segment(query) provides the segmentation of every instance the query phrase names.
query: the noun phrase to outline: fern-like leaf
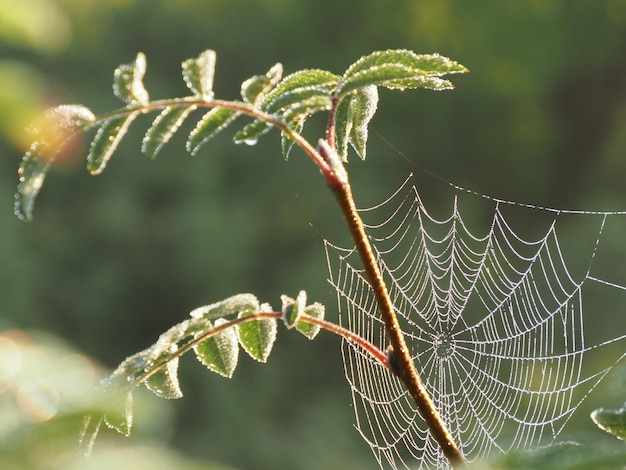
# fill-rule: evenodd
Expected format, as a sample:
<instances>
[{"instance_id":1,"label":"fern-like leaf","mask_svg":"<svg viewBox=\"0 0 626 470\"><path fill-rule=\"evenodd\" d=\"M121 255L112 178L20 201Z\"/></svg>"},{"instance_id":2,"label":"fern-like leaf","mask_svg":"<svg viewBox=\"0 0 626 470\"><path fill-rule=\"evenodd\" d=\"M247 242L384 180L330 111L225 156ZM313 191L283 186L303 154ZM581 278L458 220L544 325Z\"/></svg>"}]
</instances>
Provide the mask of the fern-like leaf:
<instances>
[{"instance_id":1,"label":"fern-like leaf","mask_svg":"<svg viewBox=\"0 0 626 470\"><path fill-rule=\"evenodd\" d=\"M198 108L194 105L182 105L178 106L168 106L158 115L144 136L142 143L142 152L151 158L155 158L162 148L173 136L178 130L190 113Z\"/></svg>"},{"instance_id":2,"label":"fern-like leaf","mask_svg":"<svg viewBox=\"0 0 626 470\"><path fill-rule=\"evenodd\" d=\"M114 94L120 99L124 101L129 105L133 106L140 105L147 105L149 102L149 95L143 84L143 79L146 69L146 56L142 53L138 53L136 59L133 63L119 66L114 73L114 82L113 86Z\"/></svg>"},{"instance_id":3,"label":"fern-like leaf","mask_svg":"<svg viewBox=\"0 0 626 470\"><path fill-rule=\"evenodd\" d=\"M215 51L211 50L206 50L196 58L185 60L182 64L182 72L184 81L190 90L197 96L210 100L213 96L213 87L216 57Z\"/></svg>"},{"instance_id":4,"label":"fern-like leaf","mask_svg":"<svg viewBox=\"0 0 626 470\"><path fill-rule=\"evenodd\" d=\"M230 125L241 113L227 108L218 107L213 109L204 115L191 133L187 141L186 148L192 155L196 155L202 146L207 143L210 139Z\"/></svg>"},{"instance_id":5,"label":"fern-like leaf","mask_svg":"<svg viewBox=\"0 0 626 470\"><path fill-rule=\"evenodd\" d=\"M116 117L105 120L97 132L91 144L87 160L87 169L93 175L100 174L105 168L116 149L123 138L126 134L130 125L137 117L141 111L134 111L128 114Z\"/></svg>"},{"instance_id":6,"label":"fern-like leaf","mask_svg":"<svg viewBox=\"0 0 626 470\"><path fill-rule=\"evenodd\" d=\"M283 67L281 63L277 63L264 75L256 75L244 81L241 86L241 95L244 102L254 105L257 105L265 96L269 92L279 83L282 77Z\"/></svg>"}]
</instances>

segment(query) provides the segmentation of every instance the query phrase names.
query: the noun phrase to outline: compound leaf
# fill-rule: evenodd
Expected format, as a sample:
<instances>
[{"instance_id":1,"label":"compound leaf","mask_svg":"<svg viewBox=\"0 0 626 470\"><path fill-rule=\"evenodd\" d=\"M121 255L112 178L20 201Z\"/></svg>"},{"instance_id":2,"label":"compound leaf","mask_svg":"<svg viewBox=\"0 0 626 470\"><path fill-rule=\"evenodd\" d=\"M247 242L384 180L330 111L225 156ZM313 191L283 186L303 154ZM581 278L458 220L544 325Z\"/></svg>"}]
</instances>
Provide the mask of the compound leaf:
<instances>
[{"instance_id":1,"label":"compound leaf","mask_svg":"<svg viewBox=\"0 0 626 470\"><path fill-rule=\"evenodd\" d=\"M219 332L194 346L194 350L199 361L209 369L227 378L231 378L237 365L239 349L238 346L238 338L234 328L228 328ZM223 319L219 319L215 321L214 327L218 327L227 322Z\"/></svg>"},{"instance_id":2,"label":"compound leaf","mask_svg":"<svg viewBox=\"0 0 626 470\"><path fill-rule=\"evenodd\" d=\"M178 130L190 113L194 111L197 107L194 105L183 105L179 106L170 106L165 108L156 118L144 136L142 143L142 152L151 158L155 158L164 145L168 142Z\"/></svg>"},{"instance_id":3,"label":"compound leaf","mask_svg":"<svg viewBox=\"0 0 626 470\"><path fill-rule=\"evenodd\" d=\"M313 98L320 98L327 104L328 109L331 104L331 93L329 89L322 86L312 85L310 86L305 86L292 89L281 94L267 104L264 108L265 112L272 114L282 109L285 109L298 104L309 101Z\"/></svg>"},{"instance_id":4,"label":"compound leaf","mask_svg":"<svg viewBox=\"0 0 626 470\"><path fill-rule=\"evenodd\" d=\"M608 433L613 435L619 439L626 440L626 403L623 407L617 410L607 410L602 408L595 410L591 413L591 418L598 427Z\"/></svg>"},{"instance_id":5,"label":"compound leaf","mask_svg":"<svg viewBox=\"0 0 626 470\"><path fill-rule=\"evenodd\" d=\"M261 319L239 324L237 328L240 343L243 348L251 357L260 362L266 362L272 349L277 336L277 323L275 319ZM253 315L257 312L251 311L242 311L237 318L242 318ZM260 308L261 311L272 311L271 305L263 304Z\"/></svg>"},{"instance_id":6,"label":"compound leaf","mask_svg":"<svg viewBox=\"0 0 626 470\"><path fill-rule=\"evenodd\" d=\"M149 101L149 95L144 86L143 79L146 69L146 58L144 54L140 52L133 63L121 65L115 70L114 75L113 91L116 96L130 105L146 105Z\"/></svg>"},{"instance_id":7,"label":"compound leaf","mask_svg":"<svg viewBox=\"0 0 626 470\"><path fill-rule=\"evenodd\" d=\"M186 144L186 148L192 155L196 155L200 148L219 132L223 130L235 120L239 116L239 112L225 108L218 107L213 109L204 115L190 134Z\"/></svg>"},{"instance_id":8,"label":"compound leaf","mask_svg":"<svg viewBox=\"0 0 626 470\"><path fill-rule=\"evenodd\" d=\"M212 50L206 50L200 54L197 58L187 59L182 64L182 73L184 81L188 87L196 96L200 96L206 99L211 99L213 96L213 86L216 58L216 53Z\"/></svg>"},{"instance_id":9,"label":"compound leaf","mask_svg":"<svg viewBox=\"0 0 626 470\"><path fill-rule=\"evenodd\" d=\"M87 160L87 169L94 175L100 174L105 168L108 162L126 133L130 125L140 113L138 110L126 115L109 119L104 121L98 130L91 144Z\"/></svg>"}]
</instances>

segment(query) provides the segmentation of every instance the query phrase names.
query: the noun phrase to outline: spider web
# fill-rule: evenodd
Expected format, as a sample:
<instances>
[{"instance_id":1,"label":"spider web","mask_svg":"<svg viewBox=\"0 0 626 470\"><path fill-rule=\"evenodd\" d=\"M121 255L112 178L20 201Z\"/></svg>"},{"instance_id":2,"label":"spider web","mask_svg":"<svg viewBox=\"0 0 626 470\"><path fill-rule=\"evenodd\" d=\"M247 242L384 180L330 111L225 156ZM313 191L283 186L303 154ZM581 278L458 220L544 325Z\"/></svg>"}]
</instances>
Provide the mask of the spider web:
<instances>
[{"instance_id":1,"label":"spider web","mask_svg":"<svg viewBox=\"0 0 626 470\"><path fill-rule=\"evenodd\" d=\"M602 250L601 242L611 221L625 222L624 212L561 211L489 198L451 185L455 195L445 214L437 217L429 213L409 177L395 194L380 205L360 211L417 369L464 456L472 462L494 451L504 452L519 447L530 448L554 442L586 397L626 354L626 324L615 306L615 298L626 299L626 287L593 274ZM448 468L448 463L429 433L415 405L399 380L355 345L345 341L343 351L345 374L351 387L357 429L370 446L381 468ZM354 249L341 248L325 241L331 283L338 296L341 323L384 350L389 343L371 290ZM490 212L480 221L461 215L465 203L473 208L487 204Z\"/></svg>"}]
</instances>

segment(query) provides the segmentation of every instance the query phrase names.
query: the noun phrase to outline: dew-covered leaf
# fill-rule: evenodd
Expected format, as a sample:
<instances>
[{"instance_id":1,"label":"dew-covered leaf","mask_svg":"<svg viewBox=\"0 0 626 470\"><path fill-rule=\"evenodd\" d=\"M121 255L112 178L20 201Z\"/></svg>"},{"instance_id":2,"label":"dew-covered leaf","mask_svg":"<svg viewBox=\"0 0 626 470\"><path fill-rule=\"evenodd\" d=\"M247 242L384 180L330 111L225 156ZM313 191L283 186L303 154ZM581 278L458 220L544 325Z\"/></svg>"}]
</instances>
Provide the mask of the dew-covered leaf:
<instances>
[{"instance_id":1,"label":"dew-covered leaf","mask_svg":"<svg viewBox=\"0 0 626 470\"><path fill-rule=\"evenodd\" d=\"M108 427L113 429L127 437L130 435L133 423L133 402L132 391L128 391L127 393L121 394L117 394L107 397L107 412L104 418L104 422Z\"/></svg>"},{"instance_id":2,"label":"dew-covered leaf","mask_svg":"<svg viewBox=\"0 0 626 470\"><path fill-rule=\"evenodd\" d=\"M284 110L283 119L288 123L294 120L300 120L305 119L318 112L327 111L332 107L331 98L327 96L321 96L317 95L293 104Z\"/></svg>"},{"instance_id":3,"label":"dew-covered leaf","mask_svg":"<svg viewBox=\"0 0 626 470\"><path fill-rule=\"evenodd\" d=\"M295 299L285 295L281 295L282 306L281 311L283 316L283 320L287 328L290 329L296 325L304 311L305 311L307 295L305 291L301 290L298 294L297 298Z\"/></svg>"},{"instance_id":4,"label":"dew-covered leaf","mask_svg":"<svg viewBox=\"0 0 626 470\"><path fill-rule=\"evenodd\" d=\"M369 124L376 111L378 102L378 91L376 86L371 85L356 90L355 94L350 103L350 112L352 120L352 127L350 131L349 138L351 144L361 159L364 160L366 156L366 147L368 136L368 130Z\"/></svg>"},{"instance_id":5,"label":"dew-covered leaf","mask_svg":"<svg viewBox=\"0 0 626 470\"><path fill-rule=\"evenodd\" d=\"M626 403L623 407L617 410L609 410L601 408L593 411L591 414L591 418L598 427L608 433L622 440L626 440Z\"/></svg>"},{"instance_id":6,"label":"dew-covered leaf","mask_svg":"<svg viewBox=\"0 0 626 470\"><path fill-rule=\"evenodd\" d=\"M91 144L87 160L87 169L94 175L100 174L105 168L108 162L126 133L130 125L136 118L139 114L139 111L134 111L127 115L108 119L102 123L95 136Z\"/></svg>"},{"instance_id":7,"label":"dew-covered leaf","mask_svg":"<svg viewBox=\"0 0 626 470\"><path fill-rule=\"evenodd\" d=\"M244 323L238 325L237 329L240 343L244 350L253 358L261 362L266 362L277 336L277 323L275 319L271 318L269 319L261 319ZM253 311L242 311L238 316L238 318L246 317L257 313ZM271 305L266 304L262 304L259 311L272 311Z\"/></svg>"},{"instance_id":8,"label":"dew-covered leaf","mask_svg":"<svg viewBox=\"0 0 626 470\"><path fill-rule=\"evenodd\" d=\"M35 124L34 131L38 134L38 138L50 142L53 140L58 140L58 132L63 131L70 133L86 128L95 122L96 118L92 111L88 108L82 105L59 105L45 111L41 120Z\"/></svg>"},{"instance_id":9,"label":"dew-covered leaf","mask_svg":"<svg viewBox=\"0 0 626 470\"><path fill-rule=\"evenodd\" d=\"M377 51L361 58L351 65L344 74L344 78L348 78L361 72L370 69L383 65L395 64L419 71L422 75L433 75L437 76L454 73L464 73L468 72L467 68L460 64L446 57L436 54L418 54L412 51L405 49Z\"/></svg>"},{"instance_id":10,"label":"dew-covered leaf","mask_svg":"<svg viewBox=\"0 0 626 470\"><path fill-rule=\"evenodd\" d=\"M281 148L283 159L287 160L295 142L286 132L281 132ZM289 127L297 133L301 133L304 126L305 119L301 118L301 119L294 120L288 123Z\"/></svg>"},{"instance_id":11,"label":"dew-covered leaf","mask_svg":"<svg viewBox=\"0 0 626 470\"><path fill-rule=\"evenodd\" d=\"M198 319L211 320L236 315L242 312L254 311L255 313L259 311L259 300L252 294L245 293L232 296L224 300L208 305L197 308L190 312L190 317Z\"/></svg>"},{"instance_id":12,"label":"dew-covered leaf","mask_svg":"<svg viewBox=\"0 0 626 470\"><path fill-rule=\"evenodd\" d=\"M92 451L102 423L104 419L104 415L98 413L98 414L93 413L84 417L83 423L79 435L79 443L78 447L81 454L88 457Z\"/></svg>"},{"instance_id":13,"label":"dew-covered leaf","mask_svg":"<svg viewBox=\"0 0 626 470\"><path fill-rule=\"evenodd\" d=\"M183 105L179 106L170 106L165 108L156 118L144 136L142 143L142 151L151 158L155 158L164 145L168 142L178 130L190 113L194 111L197 107L194 105Z\"/></svg>"},{"instance_id":14,"label":"dew-covered leaf","mask_svg":"<svg viewBox=\"0 0 626 470\"><path fill-rule=\"evenodd\" d=\"M144 382L147 388L159 397L169 399L180 399L183 395L179 384L178 375L178 368L179 360L178 357L170 359L157 371L148 377Z\"/></svg>"},{"instance_id":15,"label":"dew-covered leaf","mask_svg":"<svg viewBox=\"0 0 626 470\"><path fill-rule=\"evenodd\" d=\"M300 89L306 89L310 87L317 88L319 91L323 89L328 96L337 85L341 77L324 70L316 69L306 69L294 73L286 77L269 93L265 96L260 106L265 111L267 106L283 99L283 95L286 95L285 99L293 94L294 91ZM271 107L278 109L274 103Z\"/></svg>"},{"instance_id":16,"label":"dew-covered leaf","mask_svg":"<svg viewBox=\"0 0 626 470\"><path fill-rule=\"evenodd\" d=\"M317 325L299 320L295 325L297 330L309 339L312 340L316 337L319 332L321 327ZM304 308L304 314L316 319L320 320L324 319L325 313L325 307L321 304L317 302L309 305Z\"/></svg>"},{"instance_id":17,"label":"dew-covered leaf","mask_svg":"<svg viewBox=\"0 0 626 470\"><path fill-rule=\"evenodd\" d=\"M264 75L256 75L244 81L241 86L241 95L244 102L255 105L270 91L278 84L282 77L283 67L281 63L277 63Z\"/></svg>"},{"instance_id":18,"label":"dew-covered leaf","mask_svg":"<svg viewBox=\"0 0 626 470\"><path fill-rule=\"evenodd\" d=\"M337 153L343 162L347 161L349 137L353 124L351 109L351 102L353 98L353 94L348 94L341 99L338 104L336 109L334 130L335 134L335 145Z\"/></svg>"},{"instance_id":19,"label":"dew-covered leaf","mask_svg":"<svg viewBox=\"0 0 626 470\"><path fill-rule=\"evenodd\" d=\"M300 103L309 101L313 98L317 97L321 98L328 103L328 107L330 107L331 101L331 93L329 89L321 86L312 85L295 88L278 95L264 106L264 110L269 114L273 114L280 110Z\"/></svg>"},{"instance_id":20,"label":"dew-covered leaf","mask_svg":"<svg viewBox=\"0 0 626 470\"><path fill-rule=\"evenodd\" d=\"M211 138L231 124L240 114L236 111L225 108L218 107L213 109L204 115L197 124L193 131L191 132L187 141L186 148L192 155L196 155L200 148L210 140Z\"/></svg>"},{"instance_id":21,"label":"dew-covered leaf","mask_svg":"<svg viewBox=\"0 0 626 470\"><path fill-rule=\"evenodd\" d=\"M388 50L373 53L360 59L348 68L339 86L342 95L367 85L383 86L394 89L417 88L426 88L436 90L443 90L453 88L452 83L440 77L447 74L468 72L465 67L447 58L437 54L421 55L408 50Z\"/></svg>"},{"instance_id":22,"label":"dew-covered leaf","mask_svg":"<svg viewBox=\"0 0 626 470\"><path fill-rule=\"evenodd\" d=\"M118 394L125 390L130 390L132 386L140 382L144 377L146 368L150 365L150 359L151 349L149 348L128 357L121 363L118 366L110 376L102 380L102 384L107 393Z\"/></svg>"},{"instance_id":23,"label":"dew-covered leaf","mask_svg":"<svg viewBox=\"0 0 626 470\"><path fill-rule=\"evenodd\" d=\"M116 96L130 105L146 105L149 101L149 96L143 84L143 79L146 69L146 58L144 54L140 52L133 63L119 66L114 73L114 80L113 89Z\"/></svg>"},{"instance_id":24,"label":"dew-covered leaf","mask_svg":"<svg viewBox=\"0 0 626 470\"><path fill-rule=\"evenodd\" d=\"M34 142L29 150L24 157L18 169L19 182L15 198L15 214L21 219L27 221L32 219L32 214L36 198L42 186L50 166L49 160L45 159L44 153L47 151L47 144L40 142Z\"/></svg>"},{"instance_id":25,"label":"dew-covered leaf","mask_svg":"<svg viewBox=\"0 0 626 470\"><path fill-rule=\"evenodd\" d=\"M194 350L199 361L210 370L228 378L232 377L238 361L239 346L238 337L235 328L227 328L214 335L194 346ZM222 318L215 321L214 327L218 327L228 322Z\"/></svg>"},{"instance_id":26,"label":"dew-covered leaf","mask_svg":"<svg viewBox=\"0 0 626 470\"><path fill-rule=\"evenodd\" d=\"M233 139L234 143L239 144L255 145L258 141L259 138L267 133L272 129L272 125L260 119L257 119L248 124L234 135Z\"/></svg>"},{"instance_id":27,"label":"dew-covered leaf","mask_svg":"<svg viewBox=\"0 0 626 470\"><path fill-rule=\"evenodd\" d=\"M197 57L185 60L182 64L182 72L183 78L186 84L195 95L200 96L206 99L211 99L213 96L213 86L216 58L216 53L212 50L206 50Z\"/></svg>"}]
</instances>

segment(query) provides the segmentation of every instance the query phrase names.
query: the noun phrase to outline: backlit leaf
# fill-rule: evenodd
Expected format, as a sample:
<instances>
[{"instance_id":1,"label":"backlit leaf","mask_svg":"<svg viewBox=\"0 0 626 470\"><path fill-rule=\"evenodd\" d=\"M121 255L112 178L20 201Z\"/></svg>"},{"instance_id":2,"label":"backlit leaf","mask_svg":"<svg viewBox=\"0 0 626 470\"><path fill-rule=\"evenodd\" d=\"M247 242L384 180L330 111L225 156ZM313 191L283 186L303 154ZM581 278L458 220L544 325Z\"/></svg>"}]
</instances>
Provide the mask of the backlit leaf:
<instances>
[{"instance_id":1,"label":"backlit leaf","mask_svg":"<svg viewBox=\"0 0 626 470\"><path fill-rule=\"evenodd\" d=\"M241 312L250 312L248 311L258 312L260 307L258 299L253 294L246 293L235 295L216 303L196 308L189 314L192 318L196 319L213 320L233 315L237 315Z\"/></svg>"},{"instance_id":2,"label":"backlit leaf","mask_svg":"<svg viewBox=\"0 0 626 470\"><path fill-rule=\"evenodd\" d=\"M277 323L275 319L270 318L243 323L238 325L237 329L240 343L244 350L253 358L261 362L266 362L277 336ZM248 311L239 313L238 318L246 317L257 313L252 311ZM260 307L260 311L272 311L271 306L264 304Z\"/></svg>"},{"instance_id":3,"label":"backlit leaf","mask_svg":"<svg viewBox=\"0 0 626 470\"><path fill-rule=\"evenodd\" d=\"M186 148L192 155L196 155L200 148L210 140L211 138L231 124L239 115L239 113L230 109L217 107L211 110L202 117L190 135L187 141Z\"/></svg>"},{"instance_id":4,"label":"backlit leaf","mask_svg":"<svg viewBox=\"0 0 626 470\"><path fill-rule=\"evenodd\" d=\"M31 220L35 201L38 194L42 186L50 166L49 160L45 159L45 155L48 145L41 142L34 142L29 150L24 157L18 169L19 181L17 192L15 196L15 213L21 220Z\"/></svg>"},{"instance_id":5,"label":"backlit leaf","mask_svg":"<svg viewBox=\"0 0 626 470\"><path fill-rule=\"evenodd\" d=\"M180 106L170 106L164 109L154 121L144 136L142 143L142 151L151 158L155 158L161 149L172 137L176 133L187 117L192 112L197 108L195 105L184 105Z\"/></svg>"},{"instance_id":6,"label":"backlit leaf","mask_svg":"<svg viewBox=\"0 0 626 470\"><path fill-rule=\"evenodd\" d=\"M107 426L128 437L132 431L133 419L133 402L132 391L129 391L125 394L113 395L107 398L107 405L108 409L104 419L104 421Z\"/></svg>"},{"instance_id":7,"label":"backlit leaf","mask_svg":"<svg viewBox=\"0 0 626 470\"><path fill-rule=\"evenodd\" d=\"M244 81L241 86L241 95L244 102L255 105L270 91L278 84L282 77L283 69L282 64L277 63L264 75L256 75Z\"/></svg>"},{"instance_id":8,"label":"backlit leaf","mask_svg":"<svg viewBox=\"0 0 626 470\"><path fill-rule=\"evenodd\" d=\"M286 161L295 143L295 141L285 132L281 132L281 144L282 156ZM292 121L288 123L289 127L297 133L301 133L304 126L305 119L301 118Z\"/></svg>"},{"instance_id":9,"label":"backlit leaf","mask_svg":"<svg viewBox=\"0 0 626 470\"><path fill-rule=\"evenodd\" d=\"M626 403L623 407L617 410L607 410L602 408L595 410L591 413L591 417L595 424L601 429L621 440L626 440Z\"/></svg>"},{"instance_id":10,"label":"backlit leaf","mask_svg":"<svg viewBox=\"0 0 626 470\"><path fill-rule=\"evenodd\" d=\"M139 111L134 111L127 115L108 119L101 126L98 130L91 144L87 160L87 168L92 175L100 174L105 168L108 162L126 133L130 125L136 118L139 114Z\"/></svg>"},{"instance_id":11,"label":"backlit leaf","mask_svg":"<svg viewBox=\"0 0 626 470\"><path fill-rule=\"evenodd\" d=\"M228 328L214 335L194 346L194 350L199 361L210 370L228 378L232 377L238 361L239 345L237 334L234 328ZM218 319L213 326L217 327L227 322L223 319Z\"/></svg>"},{"instance_id":12,"label":"backlit leaf","mask_svg":"<svg viewBox=\"0 0 626 470\"><path fill-rule=\"evenodd\" d=\"M146 105L149 101L149 96L143 84L143 79L146 69L146 58L144 54L140 52L133 63L119 66L114 73L114 80L113 89L116 96L130 105Z\"/></svg>"},{"instance_id":13,"label":"backlit leaf","mask_svg":"<svg viewBox=\"0 0 626 470\"><path fill-rule=\"evenodd\" d=\"M342 78L330 72L318 69L306 69L294 73L286 77L269 93L265 96L260 106L265 111L267 106L283 99L283 95L291 96L294 91L302 88L306 89L312 87L319 90L323 89L327 91L328 96ZM271 107L278 109L275 104Z\"/></svg>"},{"instance_id":14,"label":"backlit leaf","mask_svg":"<svg viewBox=\"0 0 626 470\"><path fill-rule=\"evenodd\" d=\"M196 58L185 60L182 64L182 70L183 78L186 84L195 95L200 96L206 99L211 99L213 96L213 86L216 58L216 53L212 50L206 50Z\"/></svg>"},{"instance_id":15,"label":"backlit leaf","mask_svg":"<svg viewBox=\"0 0 626 470\"><path fill-rule=\"evenodd\" d=\"M307 297L306 292L302 290L299 293L296 299L291 298L285 295L281 295L282 306L281 310L283 315L283 320L287 328L290 329L296 325L305 310Z\"/></svg>"},{"instance_id":16,"label":"backlit leaf","mask_svg":"<svg viewBox=\"0 0 626 470\"><path fill-rule=\"evenodd\" d=\"M168 399L176 399L181 398L183 394L180 388L178 377L178 369L179 359L177 357L173 359L169 359L167 363L156 372L148 377L144 382L147 388L160 397ZM176 351L173 349L172 353Z\"/></svg>"},{"instance_id":17,"label":"backlit leaf","mask_svg":"<svg viewBox=\"0 0 626 470\"><path fill-rule=\"evenodd\" d=\"M329 89L321 86L310 85L312 86L305 86L292 89L281 94L264 106L264 109L267 113L272 114L280 110L299 103L307 101L314 97L319 97L324 98L330 108L331 98L331 93Z\"/></svg>"},{"instance_id":18,"label":"backlit leaf","mask_svg":"<svg viewBox=\"0 0 626 470\"><path fill-rule=\"evenodd\" d=\"M340 100L337 106L335 116L335 124L334 128L335 134L335 144L337 153L341 160L345 162L347 161L347 157L349 137L353 124L353 120L351 112L351 102L353 99L353 94L348 94Z\"/></svg>"},{"instance_id":19,"label":"backlit leaf","mask_svg":"<svg viewBox=\"0 0 626 470\"><path fill-rule=\"evenodd\" d=\"M350 112L352 120L352 127L350 131L350 142L361 159L364 160L366 156L366 147L368 136L368 130L369 124L376 111L378 102L378 91L376 86L371 85L356 90L355 94L350 103Z\"/></svg>"},{"instance_id":20,"label":"backlit leaf","mask_svg":"<svg viewBox=\"0 0 626 470\"><path fill-rule=\"evenodd\" d=\"M266 122L259 119L257 119L252 122L243 127L244 128L237 132L233 138L234 143L239 144L244 143L248 145L255 145L260 137L264 135L269 132L272 128L272 126Z\"/></svg>"},{"instance_id":21,"label":"backlit leaf","mask_svg":"<svg viewBox=\"0 0 626 470\"><path fill-rule=\"evenodd\" d=\"M316 337L319 332L321 328L320 326L300 320L296 324L296 330L301 333L309 339L312 340ZM319 320L324 319L325 313L325 306L317 302L316 302L312 304L305 307L304 312L308 316Z\"/></svg>"}]
</instances>

